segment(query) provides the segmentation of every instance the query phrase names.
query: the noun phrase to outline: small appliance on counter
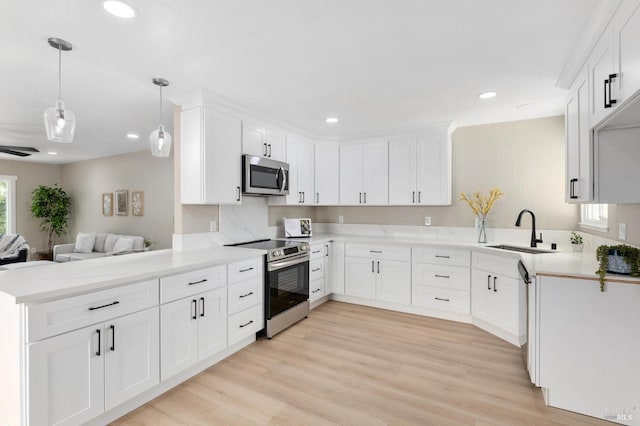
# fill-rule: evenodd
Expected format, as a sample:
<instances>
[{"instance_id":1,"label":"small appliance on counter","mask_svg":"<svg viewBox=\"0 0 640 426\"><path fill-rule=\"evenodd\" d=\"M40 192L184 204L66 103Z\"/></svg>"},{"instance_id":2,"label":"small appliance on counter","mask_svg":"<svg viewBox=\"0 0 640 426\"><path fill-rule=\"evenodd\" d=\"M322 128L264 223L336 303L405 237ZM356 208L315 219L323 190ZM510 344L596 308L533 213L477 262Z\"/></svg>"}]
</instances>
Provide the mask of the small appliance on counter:
<instances>
[{"instance_id":1,"label":"small appliance on counter","mask_svg":"<svg viewBox=\"0 0 640 426\"><path fill-rule=\"evenodd\" d=\"M312 226L311 219L307 218L284 218L284 234L286 238L306 238L312 236Z\"/></svg>"}]
</instances>

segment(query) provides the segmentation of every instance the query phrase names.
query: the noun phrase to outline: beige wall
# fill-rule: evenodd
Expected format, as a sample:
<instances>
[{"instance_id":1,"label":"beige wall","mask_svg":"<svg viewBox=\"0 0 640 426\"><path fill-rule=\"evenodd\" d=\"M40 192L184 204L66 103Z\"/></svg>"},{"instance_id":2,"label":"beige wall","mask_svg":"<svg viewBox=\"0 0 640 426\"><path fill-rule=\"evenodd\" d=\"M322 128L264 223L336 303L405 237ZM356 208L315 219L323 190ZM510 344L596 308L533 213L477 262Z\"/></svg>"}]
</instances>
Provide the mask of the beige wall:
<instances>
[{"instance_id":1,"label":"beige wall","mask_svg":"<svg viewBox=\"0 0 640 426\"><path fill-rule=\"evenodd\" d=\"M94 231L141 235L154 243L151 249L170 248L173 229L174 200L173 195L173 158L158 158L151 156L149 150L139 152L73 163L62 166L62 176L63 186L73 199L71 231L67 237L67 241L72 242L78 232ZM101 206L101 193L111 193L121 189L129 190L129 211L127 216L103 216ZM144 191L144 216L132 216L130 202L131 191Z\"/></svg>"},{"instance_id":2,"label":"beige wall","mask_svg":"<svg viewBox=\"0 0 640 426\"><path fill-rule=\"evenodd\" d=\"M488 226L512 229L520 209L527 208L535 211L538 229L575 229L579 218L579 207L564 202L565 151L564 138L564 117L555 117L457 128L453 135L453 203L449 207L317 207L313 215L309 209L294 207L270 207L269 225L279 224L281 217L310 216L318 222L338 222L338 215L343 215L346 223L413 225L424 225L424 216L431 216L432 226L474 226L473 215L466 205L457 201L460 192L471 193L480 189L485 193L493 186L500 187L505 194L488 217ZM524 227L530 227L529 219L525 219Z\"/></svg>"},{"instance_id":3,"label":"beige wall","mask_svg":"<svg viewBox=\"0 0 640 426\"><path fill-rule=\"evenodd\" d=\"M618 205L610 204L608 206L609 217L608 226L608 232L604 233L585 229L580 229L584 232L603 237L619 241L636 246L640 246L640 204L622 204ZM619 223L625 223L627 227L627 239L623 241L618 238L619 234Z\"/></svg>"},{"instance_id":4,"label":"beige wall","mask_svg":"<svg viewBox=\"0 0 640 426\"><path fill-rule=\"evenodd\" d=\"M62 178L62 169L60 165L55 165L36 163L31 163L22 161L0 160L0 175L6 175L17 176L16 187L16 228L17 232L23 234L29 245L39 251L46 251L47 241L47 236L45 232L40 231L40 220L33 217L30 211L32 198L31 194L34 189L39 185L53 186L55 184L61 184Z\"/></svg>"}]
</instances>

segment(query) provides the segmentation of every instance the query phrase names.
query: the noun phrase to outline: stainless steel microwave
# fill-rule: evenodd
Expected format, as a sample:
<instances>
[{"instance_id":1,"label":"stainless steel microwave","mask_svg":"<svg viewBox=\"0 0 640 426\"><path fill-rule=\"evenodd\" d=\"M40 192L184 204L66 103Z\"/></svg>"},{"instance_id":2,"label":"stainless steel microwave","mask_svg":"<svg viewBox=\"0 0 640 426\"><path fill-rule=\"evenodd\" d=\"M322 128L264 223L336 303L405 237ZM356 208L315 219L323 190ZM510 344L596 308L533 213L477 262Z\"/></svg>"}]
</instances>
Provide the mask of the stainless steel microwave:
<instances>
[{"instance_id":1,"label":"stainless steel microwave","mask_svg":"<svg viewBox=\"0 0 640 426\"><path fill-rule=\"evenodd\" d=\"M242 155L242 177L243 193L249 195L289 195L289 164L258 156L248 155Z\"/></svg>"}]
</instances>

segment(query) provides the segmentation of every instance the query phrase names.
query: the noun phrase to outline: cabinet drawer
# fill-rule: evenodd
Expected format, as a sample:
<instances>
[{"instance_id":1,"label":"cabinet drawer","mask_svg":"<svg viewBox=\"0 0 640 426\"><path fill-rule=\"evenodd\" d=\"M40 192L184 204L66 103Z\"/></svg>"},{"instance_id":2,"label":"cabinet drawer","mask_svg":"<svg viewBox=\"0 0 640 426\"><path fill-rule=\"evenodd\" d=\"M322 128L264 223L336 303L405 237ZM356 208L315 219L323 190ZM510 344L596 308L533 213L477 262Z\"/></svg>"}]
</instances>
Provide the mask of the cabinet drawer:
<instances>
[{"instance_id":1,"label":"cabinet drawer","mask_svg":"<svg viewBox=\"0 0 640 426\"><path fill-rule=\"evenodd\" d=\"M151 280L53 301L27 306L26 310L27 322L27 341L31 342L93 324L105 321L157 305L159 297L158 280Z\"/></svg>"},{"instance_id":2,"label":"cabinet drawer","mask_svg":"<svg viewBox=\"0 0 640 426\"><path fill-rule=\"evenodd\" d=\"M316 280L311 282L309 288L309 298L310 302L317 300L324 296L324 286L325 286L323 278Z\"/></svg>"},{"instance_id":3,"label":"cabinet drawer","mask_svg":"<svg viewBox=\"0 0 640 426\"><path fill-rule=\"evenodd\" d=\"M228 282L230 284L246 280L255 277L262 277L264 272L263 267L263 257L259 257L233 263L228 265Z\"/></svg>"},{"instance_id":4,"label":"cabinet drawer","mask_svg":"<svg viewBox=\"0 0 640 426\"><path fill-rule=\"evenodd\" d=\"M228 345L230 346L254 334L263 328L262 304L260 304L232 315L228 319Z\"/></svg>"},{"instance_id":5,"label":"cabinet drawer","mask_svg":"<svg viewBox=\"0 0 640 426\"><path fill-rule=\"evenodd\" d=\"M413 274L412 281L414 285L426 285L436 287L462 290L465 291L470 291L470 268L466 267L439 265L434 265L418 263L413 263Z\"/></svg>"},{"instance_id":6,"label":"cabinet drawer","mask_svg":"<svg viewBox=\"0 0 640 426\"><path fill-rule=\"evenodd\" d=\"M255 277L248 280L228 286L228 314L234 314L243 310L258 304L262 304L263 300L263 282L262 277Z\"/></svg>"},{"instance_id":7,"label":"cabinet drawer","mask_svg":"<svg viewBox=\"0 0 640 426\"><path fill-rule=\"evenodd\" d=\"M319 259L311 260L309 266L310 282L317 280L325 276L324 265L324 258Z\"/></svg>"},{"instance_id":8,"label":"cabinet drawer","mask_svg":"<svg viewBox=\"0 0 640 426\"><path fill-rule=\"evenodd\" d=\"M321 258L325 255L325 245L323 244L315 244L310 247L310 259L312 260L316 259Z\"/></svg>"},{"instance_id":9,"label":"cabinet drawer","mask_svg":"<svg viewBox=\"0 0 640 426\"><path fill-rule=\"evenodd\" d=\"M411 257L411 248L402 246L375 245L352 244L346 243L346 256L358 257L362 258L406 261L410 261Z\"/></svg>"},{"instance_id":10,"label":"cabinet drawer","mask_svg":"<svg viewBox=\"0 0 640 426\"><path fill-rule=\"evenodd\" d=\"M469 250L433 247L413 247L413 261L416 262L440 265L469 266L471 261L471 255Z\"/></svg>"},{"instance_id":11,"label":"cabinet drawer","mask_svg":"<svg viewBox=\"0 0 640 426\"><path fill-rule=\"evenodd\" d=\"M418 307L430 308L459 313L470 314L470 292L466 291L429 287L430 286L414 285L412 293L412 305Z\"/></svg>"},{"instance_id":12,"label":"cabinet drawer","mask_svg":"<svg viewBox=\"0 0 640 426\"><path fill-rule=\"evenodd\" d=\"M210 268L202 269L181 274L160 278L160 295L161 303L165 303L224 286L227 282L226 265Z\"/></svg>"},{"instance_id":13,"label":"cabinet drawer","mask_svg":"<svg viewBox=\"0 0 640 426\"><path fill-rule=\"evenodd\" d=\"M472 264L474 269L480 269L496 275L502 275L514 278L520 278L517 266L519 259L495 255L474 252L472 255Z\"/></svg>"}]
</instances>

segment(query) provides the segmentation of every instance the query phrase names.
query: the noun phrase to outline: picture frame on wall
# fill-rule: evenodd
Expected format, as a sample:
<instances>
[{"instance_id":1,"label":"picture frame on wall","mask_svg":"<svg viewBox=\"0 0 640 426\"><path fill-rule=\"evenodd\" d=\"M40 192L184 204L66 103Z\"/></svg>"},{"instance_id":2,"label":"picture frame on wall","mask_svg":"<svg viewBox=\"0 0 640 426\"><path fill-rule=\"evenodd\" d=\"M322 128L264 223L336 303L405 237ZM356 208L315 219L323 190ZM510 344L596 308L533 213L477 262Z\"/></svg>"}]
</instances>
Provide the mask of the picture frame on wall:
<instances>
[{"instance_id":1,"label":"picture frame on wall","mask_svg":"<svg viewBox=\"0 0 640 426\"><path fill-rule=\"evenodd\" d=\"M115 193L115 211L116 215L124 216L128 215L128 190L116 190Z\"/></svg>"},{"instance_id":2,"label":"picture frame on wall","mask_svg":"<svg viewBox=\"0 0 640 426\"><path fill-rule=\"evenodd\" d=\"M132 211L133 216L144 216L144 191L132 191L131 199Z\"/></svg>"},{"instance_id":3,"label":"picture frame on wall","mask_svg":"<svg viewBox=\"0 0 640 426\"><path fill-rule=\"evenodd\" d=\"M102 196L102 214L105 216L112 216L113 214L113 194L111 193L103 193Z\"/></svg>"}]
</instances>

